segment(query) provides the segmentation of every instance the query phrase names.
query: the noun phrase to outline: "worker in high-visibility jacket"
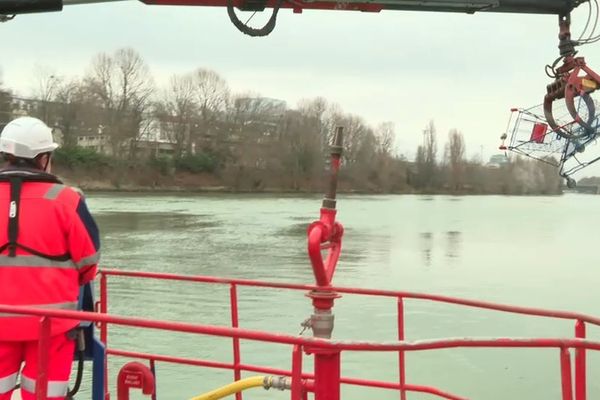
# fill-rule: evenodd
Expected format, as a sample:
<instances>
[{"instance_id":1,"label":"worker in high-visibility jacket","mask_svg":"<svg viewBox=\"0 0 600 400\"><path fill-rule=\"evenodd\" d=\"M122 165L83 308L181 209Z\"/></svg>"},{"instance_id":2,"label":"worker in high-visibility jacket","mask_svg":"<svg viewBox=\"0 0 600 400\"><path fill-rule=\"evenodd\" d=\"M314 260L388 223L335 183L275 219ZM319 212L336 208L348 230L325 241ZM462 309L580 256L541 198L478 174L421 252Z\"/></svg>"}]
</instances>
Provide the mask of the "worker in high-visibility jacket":
<instances>
[{"instance_id":1,"label":"worker in high-visibility jacket","mask_svg":"<svg viewBox=\"0 0 600 400\"><path fill-rule=\"evenodd\" d=\"M22 116L8 123L0 134L0 151L8 163L0 172L0 304L24 306L56 310L77 310L80 286L95 278L99 258L99 232L82 196L75 190L66 186L56 177L50 173L52 152L59 146L53 141L51 129L38 119ZM35 399L38 357L38 340L40 336L40 317L0 313L0 400L9 400L18 382L23 400ZM75 344L73 333L80 321L52 318L49 354L47 399L64 399L67 394Z\"/></svg>"}]
</instances>

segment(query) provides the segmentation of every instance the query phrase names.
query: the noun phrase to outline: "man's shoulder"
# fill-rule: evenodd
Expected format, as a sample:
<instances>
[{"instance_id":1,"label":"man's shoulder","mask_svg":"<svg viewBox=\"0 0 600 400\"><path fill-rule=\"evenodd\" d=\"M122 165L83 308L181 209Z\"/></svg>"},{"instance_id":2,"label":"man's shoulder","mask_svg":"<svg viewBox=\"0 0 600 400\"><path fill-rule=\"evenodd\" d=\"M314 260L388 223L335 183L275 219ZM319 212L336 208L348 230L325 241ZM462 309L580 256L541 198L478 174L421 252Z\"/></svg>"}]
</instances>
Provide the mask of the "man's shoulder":
<instances>
[{"instance_id":1,"label":"man's shoulder","mask_svg":"<svg viewBox=\"0 0 600 400\"><path fill-rule=\"evenodd\" d=\"M76 186L65 185L68 190L70 190L78 195L80 198L85 200L85 195L82 189Z\"/></svg>"},{"instance_id":2,"label":"man's shoulder","mask_svg":"<svg viewBox=\"0 0 600 400\"><path fill-rule=\"evenodd\" d=\"M63 183L44 183L45 186L44 191L43 198L76 207L80 202L85 200L84 193L77 187L73 186Z\"/></svg>"},{"instance_id":3,"label":"man's shoulder","mask_svg":"<svg viewBox=\"0 0 600 400\"><path fill-rule=\"evenodd\" d=\"M66 193L68 193L68 196L75 199L80 199L85 200L85 195L82 189L75 184L66 180L61 177L61 186L62 190Z\"/></svg>"}]
</instances>

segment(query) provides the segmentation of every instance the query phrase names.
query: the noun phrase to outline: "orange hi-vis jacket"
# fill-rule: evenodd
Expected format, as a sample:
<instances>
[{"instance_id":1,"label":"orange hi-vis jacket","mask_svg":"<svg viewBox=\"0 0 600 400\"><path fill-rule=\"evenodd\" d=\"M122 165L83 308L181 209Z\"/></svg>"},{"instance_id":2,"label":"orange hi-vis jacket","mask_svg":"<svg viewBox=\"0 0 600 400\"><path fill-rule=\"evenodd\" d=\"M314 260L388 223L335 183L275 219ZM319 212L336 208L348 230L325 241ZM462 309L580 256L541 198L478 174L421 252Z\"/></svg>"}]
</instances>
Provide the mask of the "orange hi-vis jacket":
<instances>
[{"instance_id":1,"label":"orange hi-vis jacket","mask_svg":"<svg viewBox=\"0 0 600 400\"><path fill-rule=\"evenodd\" d=\"M95 278L100 253L99 232L82 196L72 188L63 185L55 176L38 171L23 169L0 169L0 304L26 306L52 309L77 310L80 286ZM20 341L39 339L40 317L5 314L0 313L0 341ZM78 325L80 321L52 318L51 334L56 335L70 330Z\"/></svg>"}]
</instances>

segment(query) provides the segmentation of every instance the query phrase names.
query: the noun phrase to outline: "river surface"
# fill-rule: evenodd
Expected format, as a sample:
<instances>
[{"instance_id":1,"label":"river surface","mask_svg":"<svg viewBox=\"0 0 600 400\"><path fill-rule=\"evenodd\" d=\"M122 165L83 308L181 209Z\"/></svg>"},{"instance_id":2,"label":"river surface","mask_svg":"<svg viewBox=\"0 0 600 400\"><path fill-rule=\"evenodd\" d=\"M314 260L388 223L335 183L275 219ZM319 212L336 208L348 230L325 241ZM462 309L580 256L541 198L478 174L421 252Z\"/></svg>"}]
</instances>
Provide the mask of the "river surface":
<instances>
[{"instance_id":1,"label":"river surface","mask_svg":"<svg viewBox=\"0 0 600 400\"><path fill-rule=\"evenodd\" d=\"M572 310L600 316L600 241L596 227L600 227L600 197L571 194L557 197L343 196L338 200L339 220L345 225L344 248L334 280L336 285L425 292L529 306ZM224 195L136 195L90 194L87 201L102 231L102 267L305 283L314 282L306 253L306 226L318 216L320 196ZM451 349L407 354L407 382L434 386L473 399L500 400L514 399L543 400L561 398L558 350ZM177 321L229 325L228 286L110 278L110 313ZM406 301L407 340L470 336L481 337L572 337L573 323L503 314L419 301ZM311 314L310 304L304 293L239 288L240 324L243 328L262 329L296 335L300 329L300 322ZM231 362L231 340L117 327L110 329L109 345L115 348ZM336 302L335 339L396 340L396 306L394 300L344 296ZM232 381L232 372L157 363L158 399L186 399ZM350 353L343 356L343 376L397 381L397 354ZM290 347L242 341L242 362L290 369ZM396 392L343 386L343 400L400 398ZM599 355L588 354L589 399L600 397ZM245 399L289 399L289 393L254 389ZM128 360L110 357L111 377ZM587 336L598 339L598 328L589 327ZM433 399L428 395L410 394L408 399ZM313 365L306 356L304 368L309 372Z\"/></svg>"}]
</instances>

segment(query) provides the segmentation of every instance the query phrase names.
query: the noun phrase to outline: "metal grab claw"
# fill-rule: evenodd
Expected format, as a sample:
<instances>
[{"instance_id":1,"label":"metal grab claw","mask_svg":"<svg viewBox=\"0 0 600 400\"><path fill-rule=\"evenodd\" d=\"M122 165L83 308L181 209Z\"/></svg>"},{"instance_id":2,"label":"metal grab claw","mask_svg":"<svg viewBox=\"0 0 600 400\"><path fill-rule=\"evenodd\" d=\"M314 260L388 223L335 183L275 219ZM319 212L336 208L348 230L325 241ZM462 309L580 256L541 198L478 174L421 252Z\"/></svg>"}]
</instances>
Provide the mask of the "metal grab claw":
<instances>
[{"instance_id":1,"label":"metal grab claw","mask_svg":"<svg viewBox=\"0 0 600 400\"><path fill-rule=\"evenodd\" d=\"M594 91L600 87L600 76L587 66L583 57L576 57L569 56L564 59L564 64L557 70L558 76L554 82L547 86L547 93L544 99L544 114L549 124L554 131L561 136L569 139L586 136L593 132L592 124L596 116L595 104L590 95ZM566 130L564 126L557 124L553 114L553 101L565 98L566 106L573 121L584 128L581 133L577 134L570 130ZM575 103L576 97L580 97L587 111L587 116L583 118ZM584 76L578 76L582 71L587 74Z\"/></svg>"},{"instance_id":2,"label":"metal grab claw","mask_svg":"<svg viewBox=\"0 0 600 400\"><path fill-rule=\"evenodd\" d=\"M569 139L587 136L593 132L592 124L596 116L595 103L589 95L600 87L600 76L588 67L583 57L575 57L576 53L574 48L578 43L571 40L570 29L570 15L561 15L559 19L560 32L559 37L559 47L561 56L558 60L563 59L563 65L554 71L554 64L551 68L554 73L555 81L547 86L547 93L544 99L544 114L549 125L556 133L565 138ZM583 128L580 133L575 133L572 129L567 130L565 125L561 126L557 123L553 115L553 101L564 98L567 109L574 122ZM587 111L587 116L583 118L575 103L576 97L580 97ZM581 71L587 75L580 76Z\"/></svg>"}]
</instances>

